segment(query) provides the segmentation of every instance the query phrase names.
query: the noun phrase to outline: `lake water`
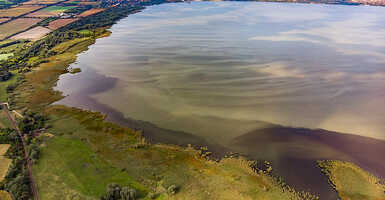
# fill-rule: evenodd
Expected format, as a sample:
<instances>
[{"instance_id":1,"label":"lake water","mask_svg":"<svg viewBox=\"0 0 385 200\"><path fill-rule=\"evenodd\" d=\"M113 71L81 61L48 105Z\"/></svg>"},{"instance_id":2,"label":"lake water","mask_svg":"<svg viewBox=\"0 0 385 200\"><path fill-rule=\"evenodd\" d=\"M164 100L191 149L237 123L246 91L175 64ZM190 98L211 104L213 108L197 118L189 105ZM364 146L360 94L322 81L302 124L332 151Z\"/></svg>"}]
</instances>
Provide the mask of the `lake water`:
<instances>
[{"instance_id":1,"label":"lake water","mask_svg":"<svg viewBox=\"0 0 385 200\"><path fill-rule=\"evenodd\" d=\"M365 168L381 175L385 172L376 170L372 160L364 161L327 144L327 140L321 142L303 137L302 132L290 139L269 144L272 138L259 135L258 142L246 141L247 135L258 130L268 130L276 124L286 126L325 129L378 139L380 146L385 138L385 26L385 8L379 7L242 2L194 2L157 5L123 19L111 28L112 33L110 37L99 39L86 52L82 53L71 67L83 69L81 73L61 75L56 89L69 96L58 103L86 108L89 102L100 105L88 107L96 110L103 105L127 118L146 121L162 128L190 133L211 143L240 151L256 159L272 159L287 180L302 189L319 187L318 193L330 200L336 197L321 174L314 175L317 168L307 167L317 159L342 159L359 162ZM298 176L285 169L289 160L293 162L304 163L301 168L318 178L303 182L294 179ZM284 130L276 134L287 134ZM384 161L378 161L380 167ZM313 147L314 152L307 151ZM307 146L309 142L315 146Z\"/></svg>"}]
</instances>

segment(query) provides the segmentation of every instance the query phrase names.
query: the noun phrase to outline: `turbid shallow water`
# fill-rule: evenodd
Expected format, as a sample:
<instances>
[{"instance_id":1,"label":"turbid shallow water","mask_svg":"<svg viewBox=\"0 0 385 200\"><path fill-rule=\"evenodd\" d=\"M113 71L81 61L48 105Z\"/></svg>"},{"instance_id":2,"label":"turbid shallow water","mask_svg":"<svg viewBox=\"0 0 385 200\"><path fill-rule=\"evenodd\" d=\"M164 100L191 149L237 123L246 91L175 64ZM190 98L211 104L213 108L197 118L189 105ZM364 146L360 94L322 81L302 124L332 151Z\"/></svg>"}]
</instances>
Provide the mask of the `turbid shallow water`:
<instances>
[{"instance_id":1,"label":"turbid shallow water","mask_svg":"<svg viewBox=\"0 0 385 200\"><path fill-rule=\"evenodd\" d=\"M195 142L204 137L209 143L243 152L254 159L272 159L284 178L301 189L311 188L327 199L336 198L313 162L317 159L341 159L354 161L377 175L385 175L381 157L385 150L377 147L383 147L385 138L385 26L382 21L385 17L385 8L379 7L264 3L246 2L193 2L152 6L142 12L125 18L111 28L112 33L110 37L100 39L86 52L81 54L72 66L81 68L82 72L74 75L68 74L61 76L57 89L70 96L57 103L103 111L110 114L114 120L129 125L124 118L148 121L162 128L176 130L159 140L174 143L180 130L192 134L180 134L180 138L188 138ZM381 140L373 140L362 137L340 137L339 133L296 129L281 129L272 124L288 126L324 129L355 134ZM357 156L349 144L352 140L355 144L369 148L370 156ZM340 141L339 145L334 145L333 140ZM296 169L303 174L292 173ZM154 137L156 131L150 131Z\"/></svg>"}]
</instances>

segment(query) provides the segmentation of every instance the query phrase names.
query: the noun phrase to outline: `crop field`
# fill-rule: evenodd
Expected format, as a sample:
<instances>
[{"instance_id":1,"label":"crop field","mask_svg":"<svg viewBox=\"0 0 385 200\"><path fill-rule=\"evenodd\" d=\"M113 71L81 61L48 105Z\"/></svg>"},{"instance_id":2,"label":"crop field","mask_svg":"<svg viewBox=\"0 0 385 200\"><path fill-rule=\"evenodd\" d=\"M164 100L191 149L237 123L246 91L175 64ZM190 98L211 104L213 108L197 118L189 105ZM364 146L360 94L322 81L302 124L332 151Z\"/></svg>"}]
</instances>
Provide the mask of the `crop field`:
<instances>
[{"instance_id":1,"label":"crop field","mask_svg":"<svg viewBox=\"0 0 385 200\"><path fill-rule=\"evenodd\" d=\"M25 5L43 4L50 5L50 4L54 4L62 0L31 0L23 3Z\"/></svg>"},{"instance_id":2,"label":"crop field","mask_svg":"<svg viewBox=\"0 0 385 200\"><path fill-rule=\"evenodd\" d=\"M6 153L10 146L9 144L0 144L0 182L2 181L5 176L12 161L9 159L4 157L5 152Z\"/></svg>"},{"instance_id":3,"label":"crop field","mask_svg":"<svg viewBox=\"0 0 385 200\"><path fill-rule=\"evenodd\" d=\"M78 20L78 18L70 18L68 19L58 19L49 23L48 28L52 30L55 30L62 27L67 25L73 22Z\"/></svg>"},{"instance_id":4,"label":"crop field","mask_svg":"<svg viewBox=\"0 0 385 200\"><path fill-rule=\"evenodd\" d=\"M4 112L0 112L0 128L10 128L12 127L10 122L9 121L8 117L7 116Z\"/></svg>"},{"instance_id":5,"label":"crop field","mask_svg":"<svg viewBox=\"0 0 385 200\"><path fill-rule=\"evenodd\" d=\"M25 32L20 33L10 38L13 39L17 40L20 39L26 39L37 40L43 37L50 32L51 32L51 30L47 28L41 26L37 26L37 27L31 29ZM0 58L1 60L1 56Z\"/></svg>"},{"instance_id":6,"label":"crop field","mask_svg":"<svg viewBox=\"0 0 385 200\"><path fill-rule=\"evenodd\" d=\"M0 191L0 200L12 200L12 199L9 193L5 191Z\"/></svg>"},{"instance_id":7,"label":"crop field","mask_svg":"<svg viewBox=\"0 0 385 200\"><path fill-rule=\"evenodd\" d=\"M0 18L0 23L4 22L10 19L11 18Z\"/></svg>"},{"instance_id":8,"label":"crop field","mask_svg":"<svg viewBox=\"0 0 385 200\"><path fill-rule=\"evenodd\" d=\"M42 20L43 19L23 18L19 18L13 21L0 25L0 40L4 39L14 34L24 30L34 25Z\"/></svg>"},{"instance_id":9,"label":"crop field","mask_svg":"<svg viewBox=\"0 0 385 200\"><path fill-rule=\"evenodd\" d=\"M6 54L0 54L0 61L3 60L7 60L11 55L12 57L13 53L10 53Z\"/></svg>"},{"instance_id":10,"label":"crop field","mask_svg":"<svg viewBox=\"0 0 385 200\"><path fill-rule=\"evenodd\" d=\"M50 6L52 7L48 7L42 10L45 10L43 11L53 12L60 13L70 9L75 8L72 6Z\"/></svg>"},{"instance_id":11,"label":"crop field","mask_svg":"<svg viewBox=\"0 0 385 200\"><path fill-rule=\"evenodd\" d=\"M71 0L64 3L68 4L72 4L85 5L98 5L102 2L98 1L94 1L82 0Z\"/></svg>"},{"instance_id":12,"label":"crop field","mask_svg":"<svg viewBox=\"0 0 385 200\"><path fill-rule=\"evenodd\" d=\"M95 8L85 11L77 16L81 17L85 17L101 12L105 10L106 9L98 8Z\"/></svg>"},{"instance_id":13,"label":"crop field","mask_svg":"<svg viewBox=\"0 0 385 200\"><path fill-rule=\"evenodd\" d=\"M67 10L74 8L73 6L51 6L33 13L26 15L29 17L37 17L44 18L49 17L56 16L61 13Z\"/></svg>"},{"instance_id":14,"label":"crop field","mask_svg":"<svg viewBox=\"0 0 385 200\"><path fill-rule=\"evenodd\" d=\"M338 193L339 197L343 200L385 200L385 187L384 182L370 174L366 172L359 167L352 163L340 161L320 161L319 164L323 171L329 178L329 179L333 184Z\"/></svg>"},{"instance_id":15,"label":"crop field","mask_svg":"<svg viewBox=\"0 0 385 200\"><path fill-rule=\"evenodd\" d=\"M12 2L5 0L0 0L0 4L12 4Z\"/></svg>"},{"instance_id":16,"label":"crop field","mask_svg":"<svg viewBox=\"0 0 385 200\"><path fill-rule=\"evenodd\" d=\"M26 14L30 12L34 11L43 7L43 6L25 5L21 5L23 6L19 6L14 8L0 10L0 17L15 17Z\"/></svg>"}]
</instances>

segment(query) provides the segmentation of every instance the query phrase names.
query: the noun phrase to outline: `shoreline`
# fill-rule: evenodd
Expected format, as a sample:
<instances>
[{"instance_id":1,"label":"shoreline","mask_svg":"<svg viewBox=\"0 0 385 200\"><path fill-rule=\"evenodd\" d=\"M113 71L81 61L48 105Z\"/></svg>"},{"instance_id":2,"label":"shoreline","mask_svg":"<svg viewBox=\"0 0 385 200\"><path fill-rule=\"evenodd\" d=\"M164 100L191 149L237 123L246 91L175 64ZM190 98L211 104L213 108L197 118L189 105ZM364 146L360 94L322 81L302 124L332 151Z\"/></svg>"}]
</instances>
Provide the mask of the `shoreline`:
<instances>
[{"instance_id":1,"label":"shoreline","mask_svg":"<svg viewBox=\"0 0 385 200\"><path fill-rule=\"evenodd\" d=\"M95 111L103 113L105 112L107 122L112 122L120 126L122 125L118 121L122 120L123 127L133 128L135 130L140 126L138 130L143 129L145 133L141 134L146 138L157 137L153 142L155 143L158 141L166 141L172 139L172 141L176 142L178 146L196 143L197 146L201 146L200 144L207 142L202 138L193 135L193 134L182 132L163 129L152 124L148 122L125 118L122 113L112 109L106 105L104 105L92 100L91 98L86 97L82 99L79 105L82 106L86 106L80 108L81 110L88 109L87 106L90 106L93 114ZM217 146L218 153L223 153L226 148ZM101 111L93 110L92 107L96 108L101 106ZM180 141L180 138L184 138L188 137L187 141ZM55 106L55 102L54 105L50 104L48 106L44 106L45 108ZM213 148L208 144L210 152ZM66 97L61 96L61 101L65 99ZM160 132L164 135L159 137L159 132ZM56 84L60 75L55 82ZM67 68L72 64L70 63ZM54 87L49 88L52 90ZM54 93L58 93L55 90ZM174 144L171 141L170 144ZM278 176L280 174L278 170ZM95 89L100 89L99 87ZM62 74L69 73L67 72ZM215 154L215 147L214 152Z\"/></svg>"},{"instance_id":2,"label":"shoreline","mask_svg":"<svg viewBox=\"0 0 385 200\"><path fill-rule=\"evenodd\" d=\"M132 128L138 130L143 130L143 136L152 143L159 143L185 146L192 143L195 147L204 146L208 146L210 151L212 151L217 155L222 156L226 154L222 150L234 151L234 148L228 149L229 148L206 143L205 138L201 138L193 134L179 131L175 131L161 128L149 122L127 118L120 112L111 108L107 105L102 104L89 97L89 95L96 94L109 89L103 83L104 88L94 85L94 88L89 93L78 95L70 95L65 97L59 101L54 103L54 105L59 104L72 107L73 106L82 109L90 110L93 112L100 112L106 115L106 120L127 128ZM292 164L291 169L296 169L300 165L292 165L294 163L300 163L310 169L305 174L310 177L313 174L317 172L318 180L323 179L324 189L326 185L332 190L334 189L328 184L327 177L322 174L316 163L318 159L298 159L289 157L286 161L277 168L276 175L280 175L285 178L286 181L295 188L306 189L306 184L296 182L296 180L292 181L287 180L291 175L291 179L299 179L297 174L295 178L286 171L286 175L282 176L282 171L285 165ZM115 83L113 79L100 74L97 75L104 79L105 77L108 87L112 87ZM248 155L247 151L243 150L241 153L246 155L246 157L256 160L267 160L269 159L255 157ZM274 128L281 127L295 131L299 131L304 130L304 128L294 128L275 125ZM305 129L308 134L310 135L314 132L316 133L320 130ZM249 147L254 144L239 144L239 146ZM249 142L258 141L256 138L252 140L248 140ZM343 134L335 132L334 131L332 135ZM328 146L327 140L323 145ZM323 131L332 133L332 131L323 130ZM324 158L325 159L333 159L334 157ZM366 138L363 135L358 137ZM344 160L347 161L357 161L355 160ZM385 177L385 172L381 175ZM316 134L314 138L319 137ZM369 167L365 167L367 171ZM362 165L362 162L357 164ZM374 171L368 170L372 173ZM105 81L100 81L100 83L104 82ZM336 148L338 150L342 150L337 148ZM243 134L247 135L248 133Z\"/></svg>"}]
</instances>

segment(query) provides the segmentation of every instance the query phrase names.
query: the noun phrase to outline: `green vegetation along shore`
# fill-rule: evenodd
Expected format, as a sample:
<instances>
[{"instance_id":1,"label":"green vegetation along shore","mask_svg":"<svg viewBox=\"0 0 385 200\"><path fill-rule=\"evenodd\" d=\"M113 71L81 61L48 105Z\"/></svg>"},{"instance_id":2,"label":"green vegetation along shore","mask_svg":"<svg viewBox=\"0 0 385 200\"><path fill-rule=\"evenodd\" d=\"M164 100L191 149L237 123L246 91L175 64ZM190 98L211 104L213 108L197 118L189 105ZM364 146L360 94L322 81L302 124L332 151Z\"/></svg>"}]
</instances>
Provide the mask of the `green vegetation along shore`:
<instances>
[{"instance_id":1,"label":"green vegetation along shore","mask_svg":"<svg viewBox=\"0 0 385 200\"><path fill-rule=\"evenodd\" d=\"M253 199L261 198L268 199L318 199L313 195L306 193L299 193L282 182L270 175L268 171L256 168L256 163L242 158L231 158L223 159L219 162L208 159L209 152L203 148L199 150L169 145L153 145L146 142L140 132L121 127L105 121L105 116L101 114L62 106L54 106L50 104L61 98L61 94L52 89L60 75L67 72L68 65L75 61L77 54L86 50L97 38L110 35L107 29L112 22L142 7L135 8L115 8L75 23L67 27L54 32L43 39L32 44L28 48L16 53L16 59L30 64L21 67L28 69L12 73L19 77L13 89L8 91L5 97L13 109L20 111L24 116L31 112L41 114L46 120L35 127L30 125L23 129L30 137L30 145L37 146L39 159L34 161L33 172L38 190L40 199L57 199L61 197L67 197L71 199L95 199L110 196L108 186L114 183L135 192L135 198L142 199ZM21 199L28 199L25 194L18 194L7 186L12 179L5 179L4 189L16 194ZM92 35L77 34L87 28L90 23L93 27ZM10 68L15 65L11 61L6 65ZM11 79L0 84L9 84Z\"/></svg>"},{"instance_id":2,"label":"green vegetation along shore","mask_svg":"<svg viewBox=\"0 0 385 200\"><path fill-rule=\"evenodd\" d=\"M357 200L361 199L370 200L385 200L385 182L363 170L355 164L341 161L328 160L326 161L319 161L318 164L322 170L328 177L331 183L337 192L341 200Z\"/></svg>"},{"instance_id":3,"label":"green vegetation along shore","mask_svg":"<svg viewBox=\"0 0 385 200\"><path fill-rule=\"evenodd\" d=\"M23 116L14 115L18 120L19 129L25 134L28 152L33 164L33 173L39 197L43 200L58 199L223 199L291 199L318 199L318 197L308 192L296 191L281 180L271 175L272 168L268 162L260 162L250 161L245 158L231 155L218 161L211 160L209 149L204 147L196 149L190 146L186 148L177 146L161 144L151 144L147 142L140 131L121 127L105 120L106 116L100 113L50 104L62 98L61 94L53 89L60 75L68 72L67 67L75 61L78 54L88 49L88 46L93 44L97 38L109 36L108 29L113 23L129 14L140 11L146 3L133 6L122 6L110 8L105 11L80 20L53 32L41 40L27 43L25 47L15 50L11 58L3 62L4 71L8 73L10 77L0 83L1 101L10 103L10 107ZM5 179L0 183L0 190L5 190L18 200L32 199L25 162L18 137L3 115L0 114L1 144L12 144L7 154L13 161ZM328 174L338 191L344 191L342 185L347 181L344 177L337 176L332 169ZM354 177L361 172L353 169L349 175ZM371 179L361 179L372 184Z\"/></svg>"}]
</instances>

